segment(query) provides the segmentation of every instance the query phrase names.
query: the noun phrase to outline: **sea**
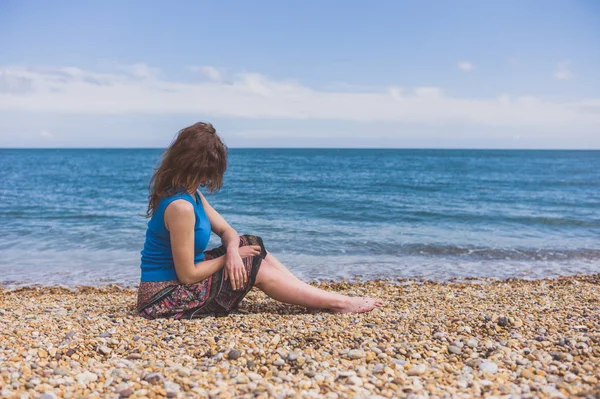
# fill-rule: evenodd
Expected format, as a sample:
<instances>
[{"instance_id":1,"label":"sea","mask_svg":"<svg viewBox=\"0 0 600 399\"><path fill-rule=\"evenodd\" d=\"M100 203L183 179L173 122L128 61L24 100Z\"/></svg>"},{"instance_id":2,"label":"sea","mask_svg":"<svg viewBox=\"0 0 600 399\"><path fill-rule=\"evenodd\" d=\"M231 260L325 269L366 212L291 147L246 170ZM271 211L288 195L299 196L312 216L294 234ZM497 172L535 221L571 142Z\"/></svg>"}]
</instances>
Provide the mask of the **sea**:
<instances>
[{"instance_id":1,"label":"sea","mask_svg":"<svg viewBox=\"0 0 600 399\"><path fill-rule=\"evenodd\" d=\"M533 279L600 272L600 151L368 149L234 149L230 151L223 189L206 197L210 203L240 234L261 235L267 248L304 281L389 279L396 282L411 279L435 281L520 278ZM162 155L162 149L0 149L0 285L7 287L34 285L136 285L140 275L140 256L148 220L145 216L149 180ZM220 239L213 234L208 248L220 245Z\"/></svg>"}]
</instances>

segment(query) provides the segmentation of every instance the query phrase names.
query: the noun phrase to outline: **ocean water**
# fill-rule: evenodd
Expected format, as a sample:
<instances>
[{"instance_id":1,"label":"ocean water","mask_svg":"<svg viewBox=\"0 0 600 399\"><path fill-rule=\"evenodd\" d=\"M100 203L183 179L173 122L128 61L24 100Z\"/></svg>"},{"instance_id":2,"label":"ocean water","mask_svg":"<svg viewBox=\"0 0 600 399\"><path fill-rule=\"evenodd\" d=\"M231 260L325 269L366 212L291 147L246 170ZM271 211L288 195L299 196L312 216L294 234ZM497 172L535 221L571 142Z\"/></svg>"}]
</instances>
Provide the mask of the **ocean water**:
<instances>
[{"instance_id":1,"label":"ocean water","mask_svg":"<svg viewBox=\"0 0 600 399\"><path fill-rule=\"evenodd\" d=\"M419 278L439 280L454 278L506 277L537 278L600 272L600 151L417 150L285 149L231 149L224 188L206 198L239 233L261 235L267 248L304 280L396 278ZM0 285L12 286L34 284L135 284L139 278L139 262L147 221L144 216L148 182L162 152L150 149L95 150L4 150L0 151ZM213 235L208 248L220 245L219 238Z\"/></svg>"}]
</instances>

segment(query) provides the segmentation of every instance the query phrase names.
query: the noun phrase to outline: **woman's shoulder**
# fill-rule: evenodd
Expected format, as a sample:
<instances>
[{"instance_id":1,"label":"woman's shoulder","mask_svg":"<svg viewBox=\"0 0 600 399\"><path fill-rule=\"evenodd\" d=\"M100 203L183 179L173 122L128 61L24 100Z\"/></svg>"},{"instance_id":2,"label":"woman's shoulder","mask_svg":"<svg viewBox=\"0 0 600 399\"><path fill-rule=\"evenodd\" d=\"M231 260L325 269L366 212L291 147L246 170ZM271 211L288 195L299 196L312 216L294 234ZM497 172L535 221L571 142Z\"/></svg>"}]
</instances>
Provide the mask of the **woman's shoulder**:
<instances>
[{"instance_id":1,"label":"woman's shoulder","mask_svg":"<svg viewBox=\"0 0 600 399\"><path fill-rule=\"evenodd\" d=\"M187 192L177 192L177 193L167 196L161 199L160 204L161 209L165 212L169 210L170 213L193 213L196 206L196 202L194 198Z\"/></svg>"},{"instance_id":2,"label":"woman's shoulder","mask_svg":"<svg viewBox=\"0 0 600 399\"><path fill-rule=\"evenodd\" d=\"M191 195L186 191L176 191L178 192L173 192L168 194L160 199L159 204L165 207L172 203L173 202L179 200L184 200L188 202L193 202L193 199Z\"/></svg>"}]
</instances>

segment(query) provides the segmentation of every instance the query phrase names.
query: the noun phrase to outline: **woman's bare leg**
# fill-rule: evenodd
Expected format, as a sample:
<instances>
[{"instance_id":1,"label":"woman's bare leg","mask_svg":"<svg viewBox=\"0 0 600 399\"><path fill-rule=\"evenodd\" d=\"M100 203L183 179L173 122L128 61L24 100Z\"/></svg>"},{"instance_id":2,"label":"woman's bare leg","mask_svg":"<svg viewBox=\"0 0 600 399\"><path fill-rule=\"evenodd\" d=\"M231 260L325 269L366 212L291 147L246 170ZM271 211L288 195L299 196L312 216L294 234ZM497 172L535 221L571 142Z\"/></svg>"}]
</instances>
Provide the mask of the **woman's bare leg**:
<instances>
[{"instance_id":1,"label":"woman's bare leg","mask_svg":"<svg viewBox=\"0 0 600 399\"><path fill-rule=\"evenodd\" d=\"M346 313L355 312L366 312L382 305L384 303L380 299L365 297L351 297L340 294L319 289L303 282L296 277L271 255L267 255L263 260L256 278L255 286L264 292L270 297L278 301L310 308L321 309L328 309L334 312Z\"/></svg>"},{"instance_id":2,"label":"woman's bare leg","mask_svg":"<svg viewBox=\"0 0 600 399\"><path fill-rule=\"evenodd\" d=\"M265 258L266 260L281 271L289 276L290 278L298 280L300 280L288 269L273 255L270 252L266 251L267 252L267 256Z\"/></svg>"}]
</instances>

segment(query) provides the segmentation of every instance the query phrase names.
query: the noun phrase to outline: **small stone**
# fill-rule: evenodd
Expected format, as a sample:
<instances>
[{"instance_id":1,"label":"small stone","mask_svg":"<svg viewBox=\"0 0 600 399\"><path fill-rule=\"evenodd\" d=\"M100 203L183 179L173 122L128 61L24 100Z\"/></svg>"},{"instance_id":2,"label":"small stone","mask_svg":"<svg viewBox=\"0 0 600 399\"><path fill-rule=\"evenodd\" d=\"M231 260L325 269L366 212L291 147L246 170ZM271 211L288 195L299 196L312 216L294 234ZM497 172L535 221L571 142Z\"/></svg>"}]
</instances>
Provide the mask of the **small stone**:
<instances>
[{"instance_id":1,"label":"small stone","mask_svg":"<svg viewBox=\"0 0 600 399\"><path fill-rule=\"evenodd\" d=\"M426 372L427 368L427 366L423 364L419 364L412 367L407 371L407 375L412 376L417 376L422 375Z\"/></svg>"},{"instance_id":2,"label":"small stone","mask_svg":"<svg viewBox=\"0 0 600 399\"><path fill-rule=\"evenodd\" d=\"M509 323L509 319L506 317L501 317L497 319L497 324L502 327L506 327Z\"/></svg>"},{"instance_id":3,"label":"small stone","mask_svg":"<svg viewBox=\"0 0 600 399\"><path fill-rule=\"evenodd\" d=\"M164 385L165 390L168 398L174 398L178 396L180 392L180 388L179 384L173 382L167 381Z\"/></svg>"},{"instance_id":4,"label":"small stone","mask_svg":"<svg viewBox=\"0 0 600 399\"><path fill-rule=\"evenodd\" d=\"M535 376L533 370L529 369L525 369L521 371L520 376L523 378L529 379L533 379Z\"/></svg>"},{"instance_id":5,"label":"small stone","mask_svg":"<svg viewBox=\"0 0 600 399\"><path fill-rule=\"evenodd\" d=\"M253 372L249 372L245 374L251 381L256 382L261 381L263 377L258 374Z\"/></svg>"},{"instance_id":6,"label":"small stone","mask_svg":"<svg viewBox=\"0 0 600 399\"><path fill-rule=\"evenodd\" d=\"M484 361L479 364L479 369L483 372L491 373L494 374L498 372L498 367L495 362L489 361Z\"/></svg>"},{"instance_id":7,"label":"small stone","mask_svg":"<svg viewBox=\"0 0 600 399\"><path fill-rule=\"evenodd\" d=\"M108 332L103 332L98 336L102 338L110 337L112 335Z\"/></svg>"},{"instance_id":8,"label":"small stone","mask_svg":"<svg viewBox=\"0 0 600 399\"><path fill-rule=\"evenodd\" d=\"M191 374L191 370L185 367L180 367L177 371L178 375L181 377L189 377Z\"/></svg>"},{"instance_id":9,"label":"small stone","mask_svg":"<svg viewBox=\"0 0 600 399\"><path fill-rule=\"evenodd\" d=\"M467 342L467 346L469 346L471 348L476 348L478 344L478 341L475 339L469 339Z\"/></svg>"},{"instance_id":10,"label":"small stone","mask_svg":"<svg viewBox=\"0 0 600 399\"><path fill-rule=\"evenodd\" d=\"M75 336L77 334L74 332L69 332L65 334L65 339L68 340L69 340Z\"/></svg>"},{"instance_id":11,"label":"small stone","mask_svg":"<svg viewBox=\"0 0 600 399\"><path fill-rule=\"evenodd\" d=\"M365 352L362 350L350 350L347 354L347 356L351 359L361 359L365 357Z\"/></svg>"},{"instance_id":12,"label":"small stone","mask_svg":"<svg viewBox=\"0 0 600 399\"><path fill-rule=\"evenodd\" d=\"M57 397L55 393L50 391L49 391L47 392L46 392L40 396L39 395L39 399L56 399Z\"/></svg>"},{"instance_id":13,"label":"small stone","mask_svg":"<svg viewBox=\"0 0 600 399\"><path fill-rule=\"evenodd\" d=\"M237 350L230 350L228 353L227 358L230 360L235 360L241 357L241 351Z\"/></svg>"},{"instance_id":14,"label":"small stone","mask_svg":"<svg viewBox=\"0 0 600 399\"><path fill-rule=\"evenodd\" d=\"M273 363L273 365L277 366L280 367L278 366L283 366L285 363L285 361L281 358L280 357L276 359Z\"/></svg>"},{"instance_id":15,"label":"small stone","mask_svg":"<svg viewBox=\"0 0 600 399\"><path fill-rule=\"evenodd\" d=\"M66 376L70 374L70 372L66 369L62 368L58 367L60 368L55 368L53 371L53 373L57 375Z\"/></svg>"},{"instance_id":16,"label":"small stone","mask_svg":"<svg viewBox=\"0 0 600 399\"><path fill-rule=\"evenodd\" d=\"M76 378L77 378L78 382L82 384L82 385L86 385L91 382L94 382L98 380L98 376L95 374L88 371L85 371L85 372L78 374Z\"/></svg>"},{"instance_id":17,"label":"small stone","mask_svg":"<svg viewBox=\"0 0 600 399\"><path fill-rule=\"evenodd\" d=\"M461 348L458 347L453 345L450 345L448 348L448 352L455 354L461 354L462 352Z\"/></svg>"},{"instance_id":18,"label":"small stone","mask_svg":"<svg viewBox=\"0 0 600 399\"><path fill-rule=\"evenodd\" d=\"M161 374L157 372L153 372L151 373L147 373L143 378L143 380L151 383L155 383L162 380L163 378Z\"/></svg>"},{"instance_id":19,"label":"small stone","mask_svg":"<svg viewBox=\"0 0 600 399\"><path fill-rule=\"evenodd\" d=\"M133 337L133 341L137 341L141 339L142 338L138 335L136 335Z\"/></svg>"},{"instance_id":20,"label":"small stone","mask_svg":"<svg viewBox=\"0 0 600 399\"><path fill-rule=\"evenodd\" d=\"M277 346L279 343L281 339L281 336L278 334L277 334L272 338L271 343L272 346Z\"/></svg>"},{"instance_id":21,"label":"small stone","mask_svg":"<svg viewBox=\"0 0 600 399\"><path fill-rule=\"evenodd\" d=\"M352 376L348 378L347 382L352 385L358 386L362 386L363 384L363 383L362 379L356 376Z\"/></svg>"},{"instance_id":22,"label":"small stone","mask_svg":"<svg viewBox=\"0 0 600 399\"><path fill-rule=\"evenodd\" d=\"M568 373L564 376L564 380L569 383L570 383L576 380L577 378L578 377L574 374L572 373Z\"/></svg>"},{"instance_id":23,"label":"small stone","mask_svg":"<svg viewBox=\"0 0 600 399\"><path fill-rule=\"evenodd\" d=\"M112 350L108 347L104 345L102 345L98 348L98 352L99 352L105 355L109 355L110 354Z\"/></svg>"},{"instance_id":24,"label":"small stone","mask_svg":"<svg viewBox=\"0 0 600 399\"><path fill-rule=\"evenodd\" d=\"M132 395L134 391L133 390L132 388L128 387L118 391L119 396L125 398L126 398Z\"/></svg>"}]
</instances>

